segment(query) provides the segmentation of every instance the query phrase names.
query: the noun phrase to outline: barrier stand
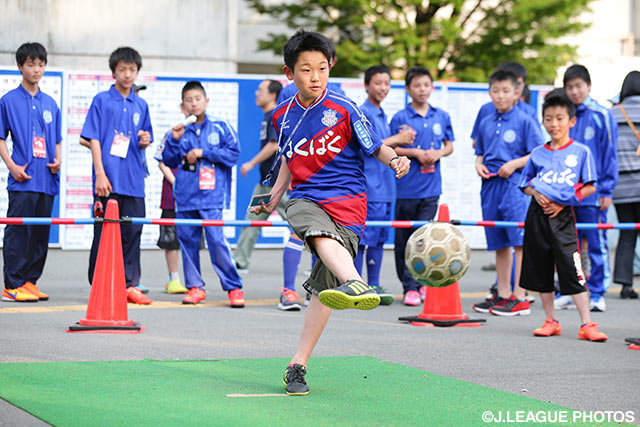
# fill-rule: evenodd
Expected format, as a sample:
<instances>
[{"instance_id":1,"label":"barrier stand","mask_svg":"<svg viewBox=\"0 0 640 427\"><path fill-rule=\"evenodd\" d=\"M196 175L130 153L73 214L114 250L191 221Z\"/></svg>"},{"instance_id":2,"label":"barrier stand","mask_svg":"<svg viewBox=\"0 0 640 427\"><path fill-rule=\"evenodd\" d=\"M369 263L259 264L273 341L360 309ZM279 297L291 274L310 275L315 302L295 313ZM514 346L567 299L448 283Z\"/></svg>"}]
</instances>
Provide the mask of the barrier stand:
<instances>
[{"instance_id":1,"label":"barrier stand","mask_svg":"<svg viewBox=\"0 0 640 427\"><path fill-rule=\"evenodd\" d=\"M415 326L427 327L440 326L473 327L479 327L487 320L483 319L469 319L468 315L462 312L461 300L458 281L446 287L427 287L427 292L425 300L423 312L414 317L400 317L398 320L408 322ZM448 205L442 204L439 209L438 218L438 222L450 222L450 218Z\"/></svg>"},{"instance_id":2,"label":"barrier stand","mask_svg":"<svg viewBox=\"0 0 640 427\"><path fill-rule=\"evenodd\" d=\"M118 205L115 200L109 200L107 204L91 290L87 310L86 317L68 328L67 332L74 333L110 333L131 334L140 333L145 327L128 318L127 308L126 285L120 228Z\"/></svg>"}]
</instances>

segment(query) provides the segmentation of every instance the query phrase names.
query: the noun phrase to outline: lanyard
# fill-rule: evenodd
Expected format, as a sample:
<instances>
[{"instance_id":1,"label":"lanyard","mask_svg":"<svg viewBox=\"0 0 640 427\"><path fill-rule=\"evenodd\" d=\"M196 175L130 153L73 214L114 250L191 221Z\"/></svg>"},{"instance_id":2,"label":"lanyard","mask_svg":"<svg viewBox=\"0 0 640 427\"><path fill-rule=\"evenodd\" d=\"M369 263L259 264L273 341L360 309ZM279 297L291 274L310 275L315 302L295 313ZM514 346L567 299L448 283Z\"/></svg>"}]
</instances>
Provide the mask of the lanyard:
<instances>
[{"instance_id":1,"label":"lanyard","mask_svg":"<svg viewBox=\"0 0 640 427\"><path fill-rule=\"evenodd\" d=\"M292 151L292 140L298 128L310 110L321 102L324 98L327 91L326 88L322 95L317 98L308 108L306 108L296 124L284 145L282 145L282 140L283 132L288 114L297 95L291 98L284 113L279 132L278 141L278 149L271 167L264 180L262 183L263 186L270 186L273 172L286 148L288 145L289 149L288 154L291 155Z\"/></svg>"}]
</instances>

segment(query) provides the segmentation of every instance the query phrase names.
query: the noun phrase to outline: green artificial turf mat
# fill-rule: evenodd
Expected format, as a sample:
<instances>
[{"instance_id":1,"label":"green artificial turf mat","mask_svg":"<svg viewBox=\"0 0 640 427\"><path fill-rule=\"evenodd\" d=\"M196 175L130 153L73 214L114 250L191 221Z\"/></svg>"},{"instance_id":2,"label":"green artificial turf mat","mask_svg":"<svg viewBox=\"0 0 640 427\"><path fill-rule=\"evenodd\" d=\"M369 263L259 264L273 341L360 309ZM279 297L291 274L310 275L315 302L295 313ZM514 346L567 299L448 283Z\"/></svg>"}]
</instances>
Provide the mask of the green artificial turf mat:
<instances>
[{"instance_id":1,"label":"green artificial turf mat","mask_svg":"<svg viewBox=\"0 0 640 427\"><path fill-rule=\"evenodd\" d=\"M245 425L258 426L289 425L382 425L386 426L425 425L450 426L483 425L482 417L483 411L563 411L568 409L553 404L430 373L425 371L368 357L322 357L310 359L307 380L312 392L307 397L283 397L282 374L289 359L164 360L24 363L0 364L0 397L41 419L56 426L119 425ZM233 398L229 394L275 394L279 396L240 397Z\"/></svg>"}]
</instances>

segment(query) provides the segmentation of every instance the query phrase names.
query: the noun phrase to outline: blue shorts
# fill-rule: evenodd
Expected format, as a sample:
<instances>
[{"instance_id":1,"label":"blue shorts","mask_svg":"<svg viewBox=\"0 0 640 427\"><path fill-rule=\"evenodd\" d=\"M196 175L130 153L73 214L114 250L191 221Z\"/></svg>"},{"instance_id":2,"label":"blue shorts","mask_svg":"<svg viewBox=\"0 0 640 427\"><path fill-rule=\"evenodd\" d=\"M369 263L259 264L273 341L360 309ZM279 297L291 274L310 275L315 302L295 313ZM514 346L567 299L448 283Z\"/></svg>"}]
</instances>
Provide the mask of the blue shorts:
<instances>
[{"instance_id":1,"label":"blue shorts","mask_svg":"<svg viewBox=\"0 0 640 427\"><path fill-rule=\"evenodd\" d=\"M360 242L360 246L369 246L374 247L383 245L388 240L389 234L389 227L365 227L363 236ZM367 221L389 221L391 218L391 202L368 202L367 207Z\"/></svg>"},{"instance_id":2,"label":"blue shorts","mask_svg":"<svg viewBox=\"0 0 640 427\"><path fill-rule=\"evenodd\" d=\"M506 180L498 177L495 177L488 180L483 180L481 191L481 197L483 220L494 221L511 221L524 222L526 218L530 197L523 193L520 188ZM485 232L487 243L487 249L493 251L509 247L523 246L524 229L518 228L491 228L485 227Z\"/></svg>"}]
</instances>

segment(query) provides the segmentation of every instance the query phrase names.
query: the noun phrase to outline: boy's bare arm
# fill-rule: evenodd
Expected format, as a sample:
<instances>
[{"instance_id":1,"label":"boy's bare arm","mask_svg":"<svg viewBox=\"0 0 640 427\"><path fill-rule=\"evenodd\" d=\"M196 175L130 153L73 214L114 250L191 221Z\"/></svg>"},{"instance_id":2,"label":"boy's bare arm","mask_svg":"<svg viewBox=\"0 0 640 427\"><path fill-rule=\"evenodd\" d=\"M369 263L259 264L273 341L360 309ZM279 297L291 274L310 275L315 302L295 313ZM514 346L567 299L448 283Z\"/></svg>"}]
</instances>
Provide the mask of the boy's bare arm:
<instances>
[{"instance_id":1,"label":"boy's bare arm","mask_svg":"<svg viewBox=\"0 0 640 427\"><path fill-rule=\"evenodd\" d=\"M409 145L413 144L416 135L412 132L405 131L401 131L396 134L382 140L384 144L393 148L400 145Z\"/></svg>"},{"instance_id":2,"label":"boy's bare arm","mask_svg":"<svg viewBox=\"0 0 640 427\"><path fill-rule=\"evenodd\" d=\"M89 141L82 137L80 137L79 140L79 144L90 149L90 141Z\"/></svg>"},{"instance_id":3,"label":"boy's bare arm","mask_svg":"<svg viewBox=\"0 0 640 427\"><path fill-rule=\"evenodd\" d=\"M282 161L278 174L278 177L271 191L271 198L268 204L266 206L262 201L260 206L257 206L250 209L250 212L257 214L264 212L271 213L276 207L289 186L291 178L291 173L285 161Z\"/></svg>"},{"instance_id":4,"label":"boy's bare arm","mask_svg":"<svg viewBox=\"0 0 640 427\"><path fill-rule=\"evenodd\" d=\"M508 178L517 170L525 166L531 154L529 154L522 157L515 159L509 161L503 164L497 173L500 177L504 178Z\"/></svg>"},{"instance_id":5,"label":"boy's bare arm","mask_svg":"<svg viewBox=\"0 0 640 427\"><path fill-rule=\"evenodd\" d=\"M17 165L10 156L7 145L5 140L0 138L0 156L9 170L14 179L18 182L22 182L32 178L26 172L27 163L21 166Z\"/></svg>"},{"instance_id":6,"label":"boy's bare arm","mask_svg":"<svg viewBox=\"0 0 640 427\"><path fill-rule=\"evenodd\" d=\"M90 147L92 155L94 170L96 176L95 187L95 191L98 196L107 197L113 190L110 181L106 175L102 161L102 157L100 141L91 138L90 142L91 146Z\"/></svg>"},{"instance_id":7,"label":"boy's bare arm","mask_svg":"<svg viewBox=\"0 0 640 427\"><path fill-rule=\"evenodd\" d=\"M392 168L396 174L396 178L400 178L408 173L410 168L410 161L407 157L402 155L398 156L397 151L385 145L383 145L374 152L374 155L378 161Z\"/></svg>"},{"instance_id":8,"label":"boy's bare arm","mask_svg":"<svg viewBox=\"0 0 640 427\"><path fill-rule=\"evenodd\" d=\"M160 161L158 164L159 168L163 174L164 178L172 185L173 185L175 181L175 177L171 169L162 162Z\"/></svg>"},{"instance_id":9,"label":"boy's bare arm","mask_svg":"<svg viewBox=\"0 0 640 427\"><path fill-rule=\"evenodd\" d=\"M585 185L579 190L580 194L580 198L581 200L595 193L596 191L596 187L591 183L589 183Z\"/></svg>"}]
</instances>

